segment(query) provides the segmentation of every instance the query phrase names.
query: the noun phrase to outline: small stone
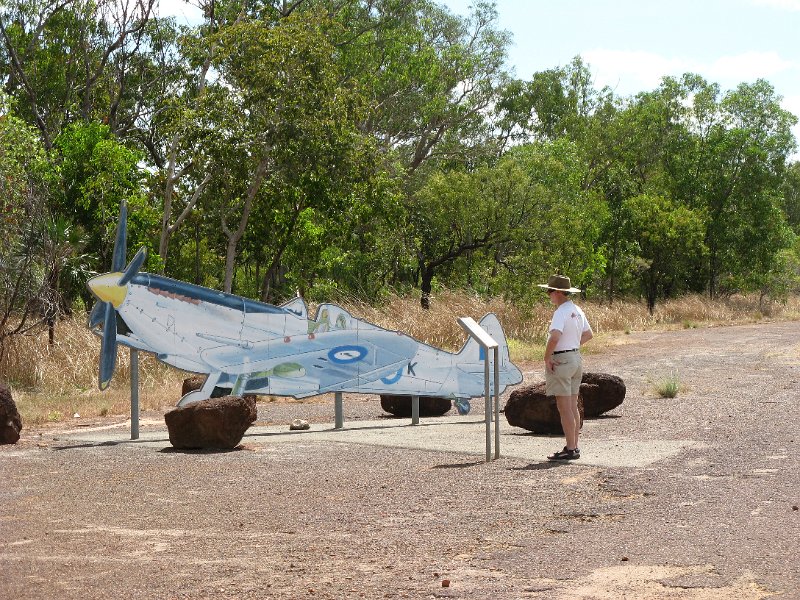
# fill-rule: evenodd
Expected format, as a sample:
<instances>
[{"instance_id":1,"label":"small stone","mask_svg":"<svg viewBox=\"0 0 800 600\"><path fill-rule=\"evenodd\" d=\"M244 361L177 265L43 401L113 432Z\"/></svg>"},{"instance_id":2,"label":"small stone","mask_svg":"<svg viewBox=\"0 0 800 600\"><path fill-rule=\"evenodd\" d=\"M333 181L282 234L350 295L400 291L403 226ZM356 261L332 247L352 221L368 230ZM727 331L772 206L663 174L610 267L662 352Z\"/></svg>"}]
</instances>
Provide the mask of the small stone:
<instances>
[{"instance_id":1,"label":"small stone","mask_svg":"<svg viewBox=\"0 0 800 600\"><path fill-rule=\"evenodd\" d=\"M307 421L300 419L295 419L290 423L289 430L306 430L310 429L310 425Z\"/></svg>"},{"instance_id":2,"label":"small stone","mask_svg":"<svg viewBox=\"0 0 800 600\"><path fill-rule=\"evenodd\" d=\"M797 505L793 505L795 506L792 506L792 510L794 511L798 511L799 509Z\"/></svg>"},{"instance_id":3,"label":"small stone","mask_svg":"<svg viewBox=\"0 0 800 600\"><path fill-rule=\"evenodd\" d=\"M443 579L442 582L442 587L445 588L446 588L450 587L450 580L448 579Z\"/></svg>"},{"instance_id":4,"label":"small stone","mask_svg":"<svg viewBox=\"0 0 800 600\"><path fill-rule=\"evenodd\" d=\"M621 561L625 562L629 561L629 558L627 556L623 556L621 559Z\"/></svg>"},{"instance_id":5,"label":"small stone","mask_svg":"<svg viewBox=\"0 0 800 600\"><path fill-rule=\"evenodd\" d=\"M77 412L73 414L73 418L81 418L79 412L78 414Z\"/></svg>"}]
</instances>

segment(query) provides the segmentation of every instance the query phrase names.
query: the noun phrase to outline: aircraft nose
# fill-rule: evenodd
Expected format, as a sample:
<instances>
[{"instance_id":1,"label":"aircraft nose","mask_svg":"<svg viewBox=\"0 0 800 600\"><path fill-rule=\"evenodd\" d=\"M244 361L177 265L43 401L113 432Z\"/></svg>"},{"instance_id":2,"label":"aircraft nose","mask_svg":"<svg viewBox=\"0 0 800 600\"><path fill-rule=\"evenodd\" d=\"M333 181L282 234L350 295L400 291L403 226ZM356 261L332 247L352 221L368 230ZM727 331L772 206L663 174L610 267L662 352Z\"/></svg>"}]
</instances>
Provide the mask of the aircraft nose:
<instances>
[{"instance_id":1,"label":"aircraft nose","mask_svg":"<svg viewBox=\"0 0 800 600\"><path fill-rule=\"evenodd\" d=\"M87 284L94 295L104 302L110 302L116 309L120 306L126 297L128 289L127 285L121 286L117 283L122 275L121 273L108 273L90 279Z\"/></svg>"}]
</instances>

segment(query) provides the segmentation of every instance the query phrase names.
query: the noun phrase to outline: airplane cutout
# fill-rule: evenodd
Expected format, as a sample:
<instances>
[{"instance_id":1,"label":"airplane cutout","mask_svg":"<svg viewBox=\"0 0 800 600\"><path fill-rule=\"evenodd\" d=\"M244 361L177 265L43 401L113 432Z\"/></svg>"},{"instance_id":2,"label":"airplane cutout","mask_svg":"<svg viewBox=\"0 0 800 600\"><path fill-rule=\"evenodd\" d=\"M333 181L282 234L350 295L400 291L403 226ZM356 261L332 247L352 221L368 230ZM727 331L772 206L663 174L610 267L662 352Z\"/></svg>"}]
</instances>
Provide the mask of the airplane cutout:
<instances>
[{"instance_id":1,"label":"airplane cutout","mask_svg":"<svg viewBox=\"0 0 800 600\"><path fill-rule=\"evenodd\" d=\"M157 275L138 272L146 257L142 248L125 269L127 206L122 203L116 237L111 272L92 278L87 285L98 299L89 316L89 328L102 338L99 372L99 389L106 389L115 369L117 343L154 354L160 361L186 371L208 374L204 386L181 397L178 406L221 395L261 394L303 398L329 392L344 392L449 397L454 398L460 413L469 411L469 398L484 395L484 350L470 337L459 353L452 353L427 345L405 334L386 329L357 318L335 304L321 304L314 319L309 319L306 302L300 297L276 306ZM496 315L489 313L479 323L499 344L500 391L523 380L520 370L510 361L506 339Z\"/></svg>"}]
</instances>

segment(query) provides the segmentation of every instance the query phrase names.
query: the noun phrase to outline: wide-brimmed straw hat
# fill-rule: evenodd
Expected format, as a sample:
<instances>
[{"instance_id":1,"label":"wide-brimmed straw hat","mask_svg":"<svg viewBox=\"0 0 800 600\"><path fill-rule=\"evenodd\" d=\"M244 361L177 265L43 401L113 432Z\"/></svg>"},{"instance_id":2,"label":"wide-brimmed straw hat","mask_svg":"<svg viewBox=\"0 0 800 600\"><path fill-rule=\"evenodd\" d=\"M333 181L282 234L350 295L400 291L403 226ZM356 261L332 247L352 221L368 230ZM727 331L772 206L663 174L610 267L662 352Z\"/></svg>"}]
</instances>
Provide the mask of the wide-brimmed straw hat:
<instances>
[{"instance_id":1,"label":"wide-brimmed straw hat","mask_svg":"<svg viewBox=\"0 0 800 600\"><path fill-rule=\"evenodd\" d=\"M580 289L572 287L571 284L570 278L562 275L553 275L549 277L547 284L537 284L538 287L565 292L573 293L582 291Z\"/></svg>"}]
</instances>

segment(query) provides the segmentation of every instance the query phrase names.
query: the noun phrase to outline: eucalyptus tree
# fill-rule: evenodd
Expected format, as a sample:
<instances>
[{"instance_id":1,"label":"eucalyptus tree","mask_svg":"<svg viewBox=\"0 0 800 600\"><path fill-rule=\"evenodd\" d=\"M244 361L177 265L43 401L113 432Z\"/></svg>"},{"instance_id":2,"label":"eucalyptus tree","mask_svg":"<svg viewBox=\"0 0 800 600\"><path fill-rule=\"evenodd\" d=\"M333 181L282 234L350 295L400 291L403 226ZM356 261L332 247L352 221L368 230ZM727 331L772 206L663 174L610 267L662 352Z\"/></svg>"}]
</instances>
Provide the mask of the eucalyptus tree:
<instances>
[{"instance_id":1,"label":"eucalyptus tree","mask_svg":"<svg viewBox=\"0 0 800 600\"><path fill-rule=\"evenodd\" d=\"M497 135L506 145L538 140L552 141L565 136L577 142L586 136L588 127L594 115L605 106L613 101L613 93L607 87L599 90L594 87L591 70L580 56L576 56L569 64L534 73L530 80L510 79L500 88L494 110Z\"/></svg>"},{"instance_id":2,"label":"eucalyptus tree","mask_svg":"<svg viewBox=\"0 0 800 600\"><path fill-rule=\"evenodd\" d=\"M450 258L421 249L421 244L437 245L437 238L449 236L447 219L434 214L428 205L441 191L442 171L473 169L486 162L485 156L496 157L489 120L490 110L500 84L505 78L503 66L510 37L497 27L497 14L493 3L477 2L468 18L459 17L433 2L422 0L403 2L374 2L374 11L359 11L339 44L344 72L349 82L364 94L371 109L359 123L359 128L376 140L386 168L400 186L400 195L388 195L400 204L385 204L383 214L391 217L374 223L385 232L374 252L388 258L378 269L387 268L384 277L395 285L411 282L422 285L422 304L428 303L432 275L477 244L477 239L460 242Z\"/></svg>"},{"instance_id":3,"label":"eucalyptus tree","mask_svg":"<svg viewBox=\"0 0 800 600\"><path fill-rule=\"evenodd\" d=\"M246 176L234 178L241 182L239 191L213 200L226 240L225 290L232 288L238 245L248 231L251 214L257 217L260 231L268 231L269 243L261 245L266 264L261 284L261 297L267 299L282 259L307 211L335 212L348 202L354 181L365 175L361 168L369 163L369 144L355 127L359 101L357 94L344 85L335 58L335 49L329 40L328 29L335 26L325 14L309 11L296 11L276 22L243 19L212 36L209 41L217 46L212 64L220 76L215 85L215 109L224 116L215 134L215 143L221 144L212 179L226 178L229 168L246 169ZM227 152L240 158L236 165L228 164Z\"/></svg>"},{"instance_id":4,"label":"eucalyptus tree","mask_svg":"<svg viewBox=\"0 0 800 600\"><path fill-rule=\"evenodd\" d=\"M678 82L666 78L663 86L680 86L683 101L691 102L686 124L691 134L681 151L673 154L670 169L673 197L690 207L706 213L705 245L709 248L705 268L708 293L713 297L722 292L758 289L762 286L762 275L771 272L781 250L793 244L782 210L781 188L786 174L787 160L796 144L790 130L798 119L780 107L780 98L769 83L760 79L752 84L741 84L735 89L724 94L698 76L688 75Z\"/></svg>"},{"instance_id":5,"label":"eucalyptus tree","mask_svg":"<svg viewBox=\"0 0 800 600\"><path fill-rule=\"evenodd\" d=\"M634 272L639 280L640 290L646 299L648 310L652 315L657 300L674 296L686 292L687 273L701 260L706 248L703 241L705 226L703 214L664 197L646 194L627 198L623 203L623 209L628 215L625 225L627 237L634 243L637 251Z\"/></svg>"},{"instance_id":6,"label":"eucalyptus tree","mask_svg":"<svg viewBox=\"0 0 800 600\"><path fill-rule=\"evenodd\" d=\"M587 188L585 183L590 171L579 145L565 137L551 142L534 142L514 148L504 159L513 160L523 171L528 182L527 220L514 228L512 242L503 253L503 268L500 279L501 288L516 297L530 298L531 292L530 282L535 279L541 280L554 272L570 273L572 279L582 287L588 287L601 278L606 266L606 248L602 243L601 233L609 215L604 197L596 190Z\"/></svg>"},{"instance_id":7,"label":"eucalyptus tree","mask_svg":"<svg viewBox=\"0 0 800 600\"><path fill-rule=\"evenodd\" d=\"M473 258L471 268L478 269L482 280L496 285L480 290L518 297L529 297L531 280L555 271L573 273L577 282L590 281L603 267L602 249L596 244L605 213L597 193L585 191L582 187L585 169L575 144L565 139L553 142L539 142L516 147L493 165L482 166L470 172L454 171L433 175L417 195L417 201L424 209L415 215L414 231L420 233L415 241L419 263L423 308L427 304L434 277L453 273L469 257Z\"/></svg>"},{"instance_id":8,"label":"eucalyptus tree","mask_svg":"<svg viewBox=\"0 0 800 600\"><path fill-rule=\"evenodd\" d=\"M783 210L789 224L793 229L796 234L800 234L800 161L795 161L788 166L782 186Z\"/></svg>"},{"instance_id":9,"label":"eucalyptus tree","mask_svg":"<svg viewBox=\"0 0 800 600\"><path fill-rule=\"evenodd\" d=\"M122 114L122 109L137 94L136 75L131 73L137 55L146 43L147 25L151 18L155 0L5 0L0 6L0 61L4 89L16 99L21 117L38 128L46 149L50 148L54 139L65 125L76 120L103 120L116 132L131 123L128 116Z\"/></svg>"},{"instance_id":10,"label":"eucalyptus tree","mask_svg":"<svg viewBox=\"0 0 800 600\"><path fill-rule=\"evenodd\" d=\"M336 13L346 26L337 41L343 72L350 84L359 87L366 96L372 109L358 122L361 130L374 136L387 157L397 161L396 166L403 173L412 174L429 161L468 161L470 148L487 137L486 116L503 75L503 66L510 39L509 34L497 28L497 11L491 2L476 2L469 17L455 16L442 6L429 0L390 0L366 2L337 3L350 8Z\"/></svg>"},{"instance_id":11,"label":"eucalyptus tree","mask_svg":"<svg viewBox=\"0 0 800 600\"><path fill-rule=\"evenodd\" d=\"M628 200L643 195L661 196L666 194L667 165L675 152L679 152L682 144L688 137L682 104L665 94L643 92L633 97L605 103L590 119L580 144L587 167L586 189L596 190L603 195L608 211L601 238L605 249L607 262L603 282L608 301L612 303L616 294L634 291L638 286L637 277L639 256L636 242L629 237L630 209L639 205L625 205Z\"/></svg>"},{"instance_id":12,"label":"eucalyptus tree","mask_svg":"<svg viewBox=\"0 0 800 600\"><path fill-rule=\"evenodd\" d=\"M46 322L53 323L59 307L58 288L54 285L63 262L69 258L69 254L48 231L53 223L48 197L54 175L51 163L35 129L27 125L10 111L6 97L0 92L0 213L3 217L0 239L0 359L3 354L8 340Z\"/></svg>"}]
</instances>

